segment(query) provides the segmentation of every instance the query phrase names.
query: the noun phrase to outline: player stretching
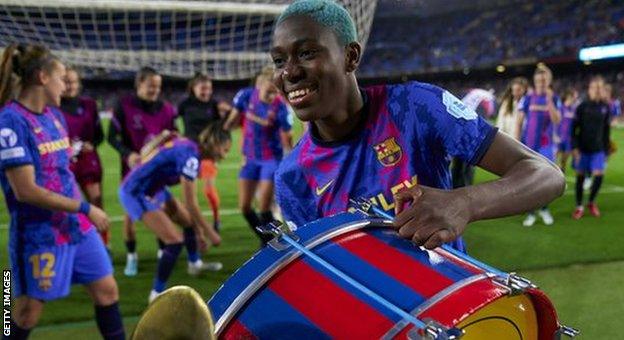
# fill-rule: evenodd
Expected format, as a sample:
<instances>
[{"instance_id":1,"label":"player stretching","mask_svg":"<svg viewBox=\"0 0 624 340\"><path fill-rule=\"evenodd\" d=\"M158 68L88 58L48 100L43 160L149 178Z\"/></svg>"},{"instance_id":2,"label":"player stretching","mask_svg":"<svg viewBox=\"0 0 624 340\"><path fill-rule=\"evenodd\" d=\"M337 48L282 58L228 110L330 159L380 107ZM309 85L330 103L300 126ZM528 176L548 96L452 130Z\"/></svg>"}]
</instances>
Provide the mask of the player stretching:
<instances>
[{"instance_id":1,"label":"player stretching","mask_svg":"<svg viewBox=\"0 0 624 340\"><path fill-rule=\"evenodd\" d=\"M590 80L588 91L588 98L577 107L572 127L572 142L574 161L574 167L577 171L576 186L576 208L572 216L576 221L584 215L583 200L583 183L587 175L593 176L590 192L588 207L591 214L596 217L600 217L600 211L595 201L603 180L603 176L606 162L606 157L610 150L610 129L611 115L609 104L604 100L603 93L604 81L602 77L595 77Z\"/></svg>"},{"instance_id":2,"label":"player stretching","mask_svg":"<svg viewBox=\"0 0 624 340\"><path fill-rule=\"evenodd\" d=\"M275 176L277 200L286 219L298 225L348 209L348 198L367 197L388 212L396 211L395 227L401 235L429 249L454 240L456 248L463 249L460 236L469 222L517 214L546 204L564 191L565 181L557 166L540 157L506 134L500 133L450 93L432 85L414 82L397 85L385 85L360 89L355 74L362 55L353 21L346 10L334 2L326 0L294 1L277 20L270 51L275 68L273 81L301 120L310 122L310 128L291 153L285 158ZM449 156L459 157L502 177L494 181L452 190L449 171Z\"/></svg>"},{"instance_id":3,"label":"player stretching","mask_svg":"<svg viewBox=\"0 0 624 340\"><path fill-rule=\"evenodd\" d=\"M71 160L70 167L78 183L88 202L103 209L102 192L102 169L99 156L96 149L101 143L104 137L96 102L91 97L80 96L81 88L81 80L78 71L72 68L67 68L65 79L66 88L61 99L61 109L68 127L68 133L74 154ZM104 243L108 248L109 244L110 232L107 230L100 233Z\"/></svg>"},{"instance_id":4,"label":"player stretching","mask_svg":"<svg viewBox=\"0 0 624 340\"><path fill-rule=\"evenodd\" d=\"M227 129L240 115L244 115L243 134L243 164L239 174L239 207L252 230L256 233L263 243L267 241L267 237L257 232L255 226L268 223L274 219L271 209L274 193L274 187L273 176L283 156L284 152L288 153L292 148L292 117L282 99L277 96L277 90L271 82L272 69L266 68L256 79L255 88L249 88L239 91L234 99L234 110L226 124ZM259 217L252 207L252 199L257 195L260 213Z\"/></svg>"},{"instance_id":5,"label":"player stretching","mask_svg":"<svg viewBox=\"0 0 624 340\"><path fill-rule=\"evenodd\" d=\"M71 147L62 113L57 109L64 89L65 66L46 49L40 46L10 45L4 49L1 61L0 84L0 102L5 105L0 111L0 180L10 215L9 250L12 272L13 314L10 339L25 339L38 322L45 302L59 299L68 295L72 284L76 283L84 285L95 306L95 317L100 332L105 339L124 339L124 331L118 305L118 290L106 249L96 230L103 231L109 227L108 217L101 209L82 200L78 186L70 169ZM15 87L20 89L16 98L13 92Z\"/></svg>"},{"instance_id":6,"label":"player stretching","mask_svg":"<svg viewBox=\"0 0 624 340\"><path fill-rule=\"evenodd\" d=\"M189 249L188 265L190 269L202 266L197 249L197 243L205 249L207 236L213 245L219 245L221 240L218 234L204 219L197 201L195 180L199 171L200 153L197 144L187 139L165 131L146 146L142 152L140 163L126 177L119 190L120 202L134 223L140 219L165 244L162 255L159 259L154 284L149 296L150 302L166 288L166 282L170 275L183 245L183 236L173 223L183 226L185 230L194 229L197 236L197 242L194 249ZM217 161L223 158L231 146L230 133L223 130L221 125L217 123L210 126L199 138L202 159L209 158ZM184 206L172 196L166 188L181 182L184 201ZM216 262L213 270L221 270L221 264Z\"/></svg>"},{"instance_id":7,"label":"player stretching","mask_svg":"<svg viewBox=\"0 0 624 340\"><path fill-rule=\"evenodd\" d=\"M561 120L561 113L560 109L561 105L559 98L554 94L551 88L552 80L552 72L545 66L538 66L534 73L534 91L529 93L524 97L520 106L520 110L524 123L524 128L522 136L522 142L530 148L552 162L555 162L556 149L556 145L553 140L555 131L554 128ZM546 205L539 209L539 214L545 225L552 225L554 221L553 217ZM530 212L523 221L523 226L530 227L534 225L536 221L536 217L534 212Z\"/></svg>"},{"instance_id":8,"label":"player stretching","mask_svg":"<svg viewBox=\"0 0 624 340\"><path fill-rule=\"evenodd\" d=\"M223 119L231 108L227 103L222 102L218 102L212 97L213 93L213 84L211 80L207 75L201 74L197 74L189 81L188 88L189 96L178 106L178 115L183 118L184 128L184 136L189 139L197 143L200 132L206 128L209 124ZM213 226L218 232L220 228L219 208L220 198L215 183L218 171L216 163L212 160L208 159L201 160L199 177L205 180L204 187L204 193L213 211Z\"/></svg>"},{"instance_id":9,"label":"player stretching","mask_svg":"<svg viewBox=\"0 0 624 340\"><path fill-rule=\"evenodd\" d=\"M137 73L135 79L136 93L121 98L115 109L109 132L108 141L121 155L122 178L124 178L132 167L136 165L140 158L139 153L142 147L153 138L165 130L175 130L175 109L171 104L160 99L162 83L162 76L155 70L146 66ZM124 235L127 252L127 260L124 272L125 276L136 276L138 271L138 255L136 251L136 231L130 218L126 214L124 222ZM188 236L188 244L194 243L193 229L191 229L184 234ZM161 248L165 245L159 240L159 247ZM160 255L163 250L158 250Z\"/></svg>"}]
</instances>

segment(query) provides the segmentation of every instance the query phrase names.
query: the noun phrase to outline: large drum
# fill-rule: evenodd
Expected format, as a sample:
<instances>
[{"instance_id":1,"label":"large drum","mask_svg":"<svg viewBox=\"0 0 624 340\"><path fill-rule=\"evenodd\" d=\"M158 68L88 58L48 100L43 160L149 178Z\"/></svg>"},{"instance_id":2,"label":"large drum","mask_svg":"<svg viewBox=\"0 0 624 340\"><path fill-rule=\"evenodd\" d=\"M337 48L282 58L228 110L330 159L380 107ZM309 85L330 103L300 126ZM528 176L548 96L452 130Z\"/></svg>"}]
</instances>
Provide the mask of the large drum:
<instances>
[{"instance_id":1,"label":"large drum","mask_svg":"<svg viewBox=\"0 0 624 340\"><path fill-rule=\"evenodd\" d=\"M567 328L559 325L553 305L543 293L527 281L491 268L448 248L427 251L400 237L390 227L391 221L355 211L321 219L299 228L293 233L283 235L261 250L226 281L208 303L215 319L217 336L224 339L256 338L277 339L340 338L344 339L415 338L447 339L460 336L464 339L552 339L563 333L572 333Z\"/></svg>"}]
</instances>

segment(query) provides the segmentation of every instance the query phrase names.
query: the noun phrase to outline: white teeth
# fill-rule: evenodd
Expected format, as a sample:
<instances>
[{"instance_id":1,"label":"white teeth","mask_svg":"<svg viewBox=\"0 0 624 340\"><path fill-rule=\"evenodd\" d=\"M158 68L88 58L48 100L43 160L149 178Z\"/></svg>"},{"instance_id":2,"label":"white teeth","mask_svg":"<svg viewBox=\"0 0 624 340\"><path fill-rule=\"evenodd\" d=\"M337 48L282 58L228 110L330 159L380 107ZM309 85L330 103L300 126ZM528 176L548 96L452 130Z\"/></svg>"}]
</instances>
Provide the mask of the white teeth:
<instances>
[{"instance_id":1,"label":"white teeth","mask_svg":"<svg viewBox=\"0 0 624 340\"><path fill-rule=\"evenodd\" d=\"M288 93L288 99L290 100L294 100L298 99L303 96L304 96L310 92L312 91L308 88L304 88L304 89L295 90Z\"/></svg>"}]
</instances>

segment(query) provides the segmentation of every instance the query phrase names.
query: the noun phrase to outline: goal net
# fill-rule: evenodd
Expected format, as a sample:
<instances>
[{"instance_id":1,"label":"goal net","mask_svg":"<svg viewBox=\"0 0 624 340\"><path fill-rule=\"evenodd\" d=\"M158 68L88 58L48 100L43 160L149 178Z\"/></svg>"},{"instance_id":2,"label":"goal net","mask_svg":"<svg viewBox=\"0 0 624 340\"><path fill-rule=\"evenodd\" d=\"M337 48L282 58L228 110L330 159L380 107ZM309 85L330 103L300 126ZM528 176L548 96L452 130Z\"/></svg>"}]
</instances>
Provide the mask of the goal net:
<instances>
[{"instance_id":1,"label":"goal net","mask_svg":"<svg viewBox=\"0 0 624 340\"><path fill-rule=\"evenodd\" d=\"M219 1L167 0L0 0L0 48L12 43L35 43L45 45L66 62L84 70L86 76L110 77L135 71L142 66L152 66L166 75L177 77L189 77L198 72L204 72L216 79L225 80L250 78L269 61L268 50L275 20L291 1L281 0L241 0ZM376 0L341 0L342 4L347 8L355 19L360 40L365 44L368 37L376 5Z\"/></svg>"}]
</instances>

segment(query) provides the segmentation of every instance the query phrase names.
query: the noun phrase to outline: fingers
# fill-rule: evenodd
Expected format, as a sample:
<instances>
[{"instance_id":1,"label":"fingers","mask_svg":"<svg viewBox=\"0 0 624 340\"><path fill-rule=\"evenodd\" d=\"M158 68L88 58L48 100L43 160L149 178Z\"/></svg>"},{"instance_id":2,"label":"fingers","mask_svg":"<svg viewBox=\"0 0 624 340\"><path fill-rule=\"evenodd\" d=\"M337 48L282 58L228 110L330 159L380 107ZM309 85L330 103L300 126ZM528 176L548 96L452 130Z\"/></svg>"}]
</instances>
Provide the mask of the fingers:
<instances>
[{"instance_id":1,"label":"fingers","mask_svg":"<svg viewBox=\"0 0 624 340\"><path fill-rule=\"evenodd\" d=\"M395 213L395 219L394 224L396 228L401 226L410 219L414 217L416 209L408 209L404 211L403 207L409 202L413 207L423 194L423 190L420 186L416 186L409 189L403 190L394 195Z\"/></svg>"},{"instance_id":2,"label":"fingers","mask_svg":"<svg viewBox=\"0 0 624 340\"><path fill-rule=\"evenodd\" d=\"M424 247L427 249L434 249L445 243L451 242L455 239L454 234L451 230L443 228L429 227L414 227L412 221L410 221L410 225L400 228L398 232L401 237L411 240L415 245Z\"/></svg>"},{"instance_id":3,"label":"fingers","mask_svg":"<svg viewBox=\"0 0 624 340\"><path fill-rule=\"evenodd\" d=\"M440 246L445 243L450 242L454 239L452 232L447 229L440 229L435 232L424 242L423 246L427 249L434 249Z\"/></svg>"}]
</instances>

